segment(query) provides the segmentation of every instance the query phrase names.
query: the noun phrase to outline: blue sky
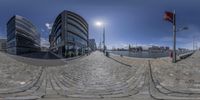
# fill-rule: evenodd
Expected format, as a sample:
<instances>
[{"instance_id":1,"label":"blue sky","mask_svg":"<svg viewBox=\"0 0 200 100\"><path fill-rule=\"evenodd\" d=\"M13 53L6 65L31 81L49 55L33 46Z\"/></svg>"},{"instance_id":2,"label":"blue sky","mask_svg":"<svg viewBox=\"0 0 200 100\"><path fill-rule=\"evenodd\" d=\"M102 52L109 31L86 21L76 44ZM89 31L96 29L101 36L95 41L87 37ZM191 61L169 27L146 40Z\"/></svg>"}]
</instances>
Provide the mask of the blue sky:
<instances>
[{"instance_id":1,"label":"blue sky","mask_svg":"<svg viewBox=\"0 0 200 100\"><path fill-rule=\"evenodd\" d=\"M2 38L6 37L6 24L9 19L15 14L23 16L30 20L38 29L41 34L42 38L42 45L48 45L48 39L49 29L48 25L51 25L54 21L57 15L64 10L68 10L77 13L86 19L89 25L89 38L95 38L97 43L98 44L102 35L102 28L96 27L94 23L99 20L106 23L106 43L109 48L116 47L124 47L129 44L136 45L159 45L172 46L172 24L163 20L163 15L165 11L173 11L175 8L177 15L177 27L181 27L185 26L189 27L189 30L183 31L177 33L177 43L178 47L192 48L193 36L199 43L200 37L200 1L198 0L0 0L0 14L1 12L0 21L0 37Z\"/></svg>"}]
</instances>

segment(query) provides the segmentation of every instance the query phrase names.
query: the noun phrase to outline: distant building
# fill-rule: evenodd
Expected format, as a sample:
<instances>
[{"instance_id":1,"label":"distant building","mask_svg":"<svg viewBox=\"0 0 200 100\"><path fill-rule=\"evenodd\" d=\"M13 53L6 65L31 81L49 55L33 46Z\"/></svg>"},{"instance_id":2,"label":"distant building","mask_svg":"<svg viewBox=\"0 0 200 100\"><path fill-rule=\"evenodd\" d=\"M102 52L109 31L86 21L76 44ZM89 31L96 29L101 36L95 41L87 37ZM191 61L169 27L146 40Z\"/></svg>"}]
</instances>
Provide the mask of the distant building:
<instances>
[{"instance_id":1,"label":"distant building","mask_svg":"<svg viewBox=\"0 0 200 100\"><path fill-rule=\"evenodd\" d=\"M40 51L40 35L36 29L36 27L28 20L21 16L15 15L7 22L7 52L11 54L21 54L35 52Z\"/></svg>"},{"instance_id":2,"label":"distant building","mask_svg":"<svg viewBox=\"0 0 200 100\"><path fill-rule=\"evenodd\" d=\"M131 46L130 44L128 50L131 51L135 52L139 52L143 51L143 50L142 46L138 46L132 47Z\"/></svg>"},{"instance_id":3,"label":"distant building","mask_svg":"<svg viewBox=\"0 0 200 100\"><path fill-rule=\"evenodd\" d=\"M101 41L98 46L98 50L102 51L100 50L102 50L102 46Z\"/></svg>"},{"instance_id":4,"label":"distant building","mask_svg":"<svg viewBox=\"0 0 200 100\"><path fill-rule=\"evenodd\" d=\"M153 46L149 48L149 52L161 52L161 48L158 46Z\"/></svg>"},{"instance_id":5,"label":"distant building","mask_svg":"<svg viewBox=\"0 0 200 100\"><path fill-rule=\"evenodd\" d=\"M169 47L161 46L153 46L149 48L149 52L160 52L169 51L171 49Z\"/></svg>"},{"instance_id":6,"label":"distant building","mask_svg":"<svg viewBox=\"0 0 200 100\"><path fill-rule=\"evenodd\" d=\"M95 39L89 39L89 46L91 50L91 51L95 51L97 49Z\"/></svg>"},{"instance_id":7,"label":"distant building","mask_svg":"<svg viewBox=\"0 0 200 100\"><path fill-rule=\"evenodd\" d=\"M7 39L0 39L0 51L6 52L7 44Z\"/></svg>"},{"instance_id":8,"label":"distant building","mask_svg":"<svg viewBox=\"0 0 200 100\"><path fill-rule=\"evenodd\" d=\"M182 53L190 51L188 50L190 49L183 48L178 48L178 52Z\"/></svg>"},{"instance_id":9,"label":"distant building","mask_svg":"<svg viewBox=\"0 0 200 100\"><path fill-rule=\"evenodd\" d=\"M41 47L41 51L46 51L44 52L49 51L49 48L47 47Z\"/></svg>"},{"instance_id":10,"label":"distant building","mask_svg":"<svg viewBox=\"0 0 200 100\"><path fill-rule=\"evenodd\" d=\"M86 54L88 50L88 23L82 17L75 13L70 11L67 11L65 10L57 16L53 25L50 36L49 37L50 47L50 51L51 51L59 55L59 56L68 57L69 57Z\"/></svg>"},{"instance_id":11,"label":"distant building","mask_svg":"<svg viewBox=\"0 0 200 100\"><path fill-rule=\"evenodd\" d=\"M165 47L166 52L167 51L170 50L170 47Z\"/></svg>"}]
</instances>

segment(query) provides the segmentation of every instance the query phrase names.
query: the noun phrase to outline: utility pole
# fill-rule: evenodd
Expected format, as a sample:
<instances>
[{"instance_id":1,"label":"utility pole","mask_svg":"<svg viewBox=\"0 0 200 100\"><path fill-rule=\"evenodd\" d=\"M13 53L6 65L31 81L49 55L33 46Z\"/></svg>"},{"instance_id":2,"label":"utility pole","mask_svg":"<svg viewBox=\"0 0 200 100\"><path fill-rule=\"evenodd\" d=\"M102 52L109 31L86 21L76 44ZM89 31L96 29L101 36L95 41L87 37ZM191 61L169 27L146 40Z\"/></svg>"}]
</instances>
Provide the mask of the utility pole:
<instances>
[{"instance_id":1,"label":"utility pole","mask_svg":"<svg viewBox=\"0 0 200 100\"><path fill-rule=\"evenodd\" d=\"M103 50L104 54L106 50L105 41L105 25L103 25Z\"/></svg>"},{"instance_id":2,"label":"utility pole","mask_svg":"<svg viewBox=\"0 0 200 100\"><path fill-rule=\"evenodd\" d=\"M194 43L195 41L195 37L193 35L193 52L195 49Z\"/></svg>"},{"instance_id":3,"label":"utility pole","mask_svg":"<svg viewBox=\"0 0 200 100\"><path fill-rule=\"evenodd\" d=\"M176 13L174 9L173 20L173 63L176 63Z\"/></svg>"},{"instance_id":4,"label":"utility pole","mask_svg":"<svg viewBox=\"0 0 200 100\"><path fill-rule=\"evenodd\" d=\"M101 36L100 38L99 49L101 52L102 47L101 44L102 46L101 41Z\"/></svg>"},{"instance_id":5,"label":"utility pole","mask_svg":"<svg viewBox=\"0 0 200 100\"><path fill-rule=\"evenodd\" d=\"M181 30L179 29L178 31L176 28L176 13L174 9L174 12L170 12L166 11L164 17L164 19L172 23L173 25L173 49L172 56L173 54L172 62L175 63L176 63L176 32ZM189 28L185 27L183 28L182 29L182 30L186 30Z\"/></svg>"}]
</instances>

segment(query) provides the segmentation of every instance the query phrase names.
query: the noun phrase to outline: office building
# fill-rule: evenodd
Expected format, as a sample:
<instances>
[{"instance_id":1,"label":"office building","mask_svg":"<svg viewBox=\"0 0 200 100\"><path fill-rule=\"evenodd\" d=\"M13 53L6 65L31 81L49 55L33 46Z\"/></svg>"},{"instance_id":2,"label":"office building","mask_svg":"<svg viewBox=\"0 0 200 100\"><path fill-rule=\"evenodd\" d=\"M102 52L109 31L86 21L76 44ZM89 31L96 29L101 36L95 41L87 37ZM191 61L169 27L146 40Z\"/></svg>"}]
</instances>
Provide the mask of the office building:
<instances>
[{"instance_id":1,"label":"office building","mask_svg":"<svg viewBox=\"0 0 200 100\"><path fill-rule=\"evenodd\" d=\"M96 44L95 39L89 39L89 47L91 51L95 51L97 47L96 48Z\"/></svg>"},{"instance_id":2,"label":"office building","mask_svg":"<svg viewBox=\"0 0 200 100\"><path fill-rule=\"evenodd\" d=\"M6 46L7 40L8 39L0 39L0 51L5 52L6 52L7 44Z\"/></svg>"},{"instance_id":3,"label":"office building","mask_svg":"<svg viewBox=\"0 0 200 100\"><path fill-rule=\"evenodd\" d=\"M15 15L8 21L7 26L7 52L11 54L15 54L17 55L26 53L30 53L40 51L40 35L36 28L30 21L25 18L21 16Z\"/></svg>"},{"instance_id":4,"label":"office building","mask_svg":"<svg viewBox=\"0 0 200 100\"><path fill-rule=\"evenodd\" d=\"M71 57L79 55L82 55L88 52L88 25L86 21L79 15L73 12L65 10L57 16L53 25L50 36L49 37L50 46L50 50L60 56L65 57Z\"/></svg>"}]
</instances>

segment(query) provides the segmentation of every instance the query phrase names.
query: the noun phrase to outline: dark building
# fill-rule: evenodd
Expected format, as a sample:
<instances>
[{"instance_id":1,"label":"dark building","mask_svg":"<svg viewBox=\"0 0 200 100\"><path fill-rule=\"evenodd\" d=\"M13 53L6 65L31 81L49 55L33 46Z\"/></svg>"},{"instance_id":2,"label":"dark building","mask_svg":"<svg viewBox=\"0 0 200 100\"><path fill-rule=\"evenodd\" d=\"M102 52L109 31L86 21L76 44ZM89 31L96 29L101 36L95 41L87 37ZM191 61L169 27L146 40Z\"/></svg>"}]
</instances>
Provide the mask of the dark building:
<instances>
[{"instance_id":1,"label":"dark building","mask_svg":"<svg viewBox=\"0 0 200 100\"><path fill-rule=\"evenodd\" d=\"M7 47L6 42L7 44L7 39L0 39L0 51L1 51L5 52Z\"/></svg>"},{"instance_id":2,"label":"dark building","mask_svg":"<svg viewBox=\"0 0 200 100\"><path fill-rule=\"evenodd\" d=\"M41 51L45 52L49 51L49 47L43 47L45 46L41 47Z\"/></svg>"},{"instance_id":3,"label":"dark building","mask_svg":"<svg viewBox=\"0 0 200 100\"><path fill-rule=\"evenodd\" d=\"M36 27L28 20L21 16L15 15L8 21L7 26L7 52L11 54L20 54L29 53L33 52L40 51L40 35L36 29Z\"/></svg>"},{"instance_id":4,"label":"dark building","mask_svg":"<svg viewBox=\"0 0 200 100\"><path fill-rule=\"evenodd\" d=\"M88 48L88 25L86 21L80 16L77 14L70 11L67 11L65 10L57 16L53 25L50 36L49 35L50 49L51 51L61 56L66 57L70 57L80 55L82 55L86 53Z\"/></svg>"},{"instance_id":5,"label":"dark building","mask_svg":"<svg viewBox=\"0 0 200 100\"><path fill-rule=\"evenodd\" d=\"M89 39L89 46L91 50L91 51L95 51L97 47L96 48L96 44L95 39Z\"/></svg>"},{"instance_id":6,"label":"dark building","mask_svg":"<svg viewBox=\"0 0 200 100\"><path fill-rule=\"evenodd\" d=\"M143 51L143 50L142 46L138 46L132 47L130 44L128 50L131 51L135 52L139 52Z\"/></svg>"}]
</instances>

